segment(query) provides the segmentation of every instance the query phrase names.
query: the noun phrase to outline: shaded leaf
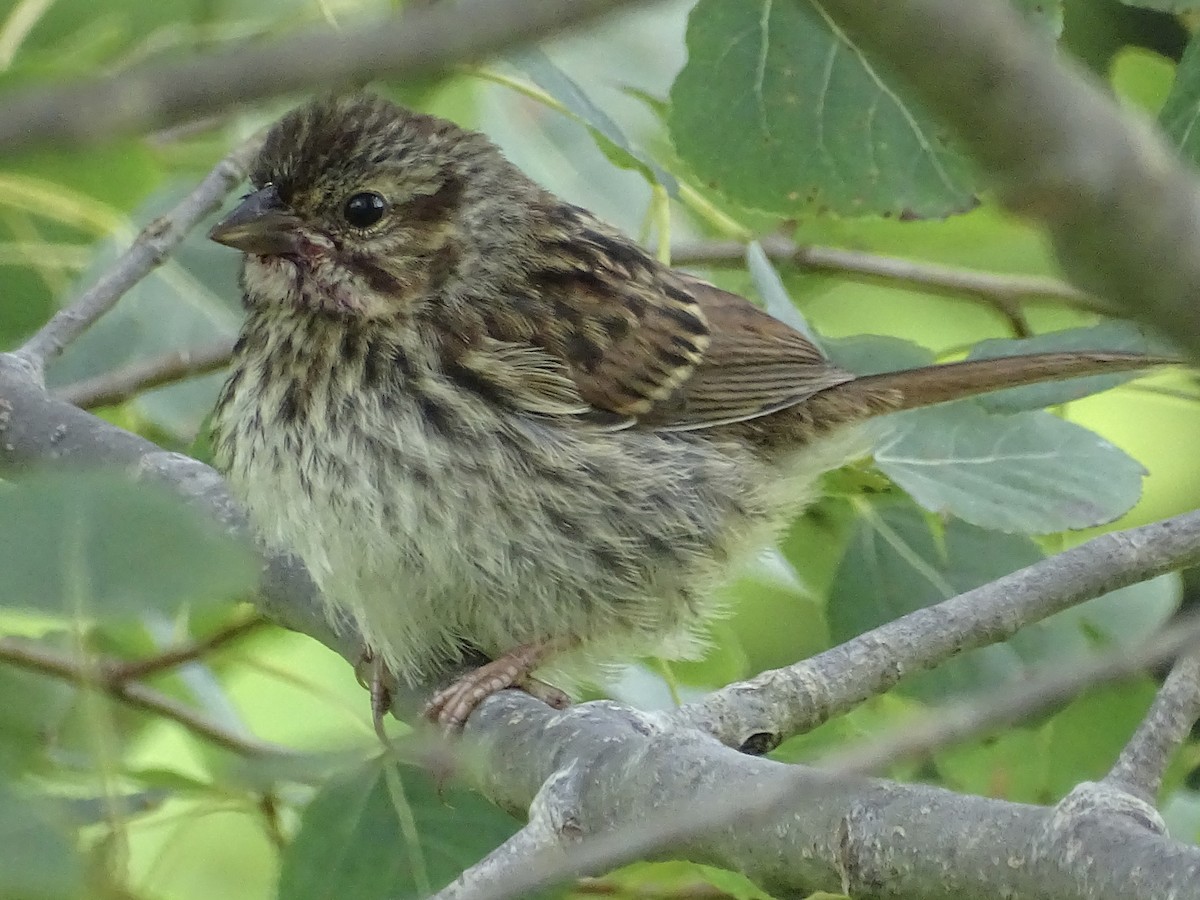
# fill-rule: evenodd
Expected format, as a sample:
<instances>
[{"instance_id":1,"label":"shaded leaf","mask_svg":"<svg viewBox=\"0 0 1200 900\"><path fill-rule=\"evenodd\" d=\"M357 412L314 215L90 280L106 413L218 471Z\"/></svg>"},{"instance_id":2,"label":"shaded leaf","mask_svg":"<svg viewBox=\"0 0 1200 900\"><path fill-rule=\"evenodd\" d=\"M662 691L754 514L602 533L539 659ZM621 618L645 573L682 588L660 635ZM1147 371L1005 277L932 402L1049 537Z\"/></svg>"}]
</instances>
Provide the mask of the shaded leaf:
<instances>
[{"instance_id":1,"label":"shaded leaf","mask_svg":"<svg viewBox=\"0 0 1200 900\"><path fill-rule=\"evenodd\" d=\"M425 773L405 766L397 770L415 830L416 844L412 844L396 807L387 786L386 762L377 758L328 781L305 809L298 834L283 854L278 896L294 900L331 900L348 896L360 900L395 900L424 896L424 890L443 886L514 833L518 823L475 793L450 786L440 790Z\"/></svg>"},{"instance_id":2,"label":"shaded leaf","mask_svg":"<svg viewBox=\"0 0 1200 900\"><path fill-rule=\"evenodd\" d=\"M1028 538L994 533L954 520L946 523L943 540L937 540L924 516L908 501L886 501L876 504L861 504L862 517L836 574L830 593L828 617L833 641L841 642L913 611L947 599L1037 561L1041 554ZM1013 648L1000 644L972 651L942 664L935 672L918 675L900 684L901 691L925 698L941 698L988 685L1001 684L1020 675L1023 663Z\"/></svg>"},{"instance_id":3,"label":"shaded leaf","mask_svg":"<svg viewBox=\"0 0 1200 900\"><path fill-rule=\"evenodd\" d=\"M0 490L0 569L7 579L0 605L55 613L107 616L138 614L152 608L172 610L186 601L225 600L254 588L259 568L253 554L184 502L157 485L132 482L114 473L57 473L35 475Z\"/></svg>"},{"instance_id":4,"label":"shaded leaf","mask_svg":"<svg viewBox=\"0 0 1200 900\"><path fill-rule=\"evenodd\" d=\"M1178 148L1184 157L1195 165L1200 163L1200 116L1200 38L1193 37L1189 42L1176 68L1175 80L1159 115L1159 122L1164 132Z\"/></svg>"},{"instance_id":5,"label":"shaded leaf","mask_svg":"<svg viewBox=\"0 0 1200 900\"><path fill-rule=\"evenodd\" d=\"M897 417L895 427L876 448L875 459L878 467L930 512L951 513L975 525L1007 532L1047 533L1102 524L1116 519L1137 503L1145 470L1138 462L1093 432L1045 412L1027 412L1004 416L991 415L973 403L965 402L909 412Z\"/></svg>"},{"instance_id":6,"label":"shaded leaf","mask_svg":"<svg viewBox=\"0 0 1200 900\"><path fill-rule=\"evenodd\" d=\"M758 241L752 241L746 247L745 256L748 269L756 289L764 302L766 311L774 317L798 331L811 341L818 342L810 327L802 314L790 297L776 269Z\"/></svg>"},{"instance_id":7,"label":"shaded leaf","mask_svg":"<svg viewBox=\"0 0 1200 900\"><path fill-rule=\"evenodd\" d=\"M861 517L831 586L828 616L833 641L841 642L913 611L947 599L1040 560L1040 550L1027 538L988 531L951 518L935 533L928 518L907 501L890 498L872 504L858 503ZM1114 645L1135 644L1162 626L1177 607L1181 592L1179 580L1173 576L1115 591L1027 626L1005 642L969 652L900 683L901 692L927 699L940 699L967 691L988 690L1013 679L1026 677L1032 668L1091 658Z\"/></svg>"},{"instance_id":8,"label":"shaded leaf","mask_svg":"<svg viewBox=\"0 0 1200 900\"><path fill-rule=\"evenodd\" d=\"M576 82L539 50L526 50L512 62L524 71L540 87L557 100L599 138L601 148L614 164L639 171L650 181L662 185L669 195L678 199L679 189L677 180L643 151L636 148L612 118L593 102Z\"/></svg>"},{"instance_id":9,"label":"shaded leaf","mask_svg":"<svg viewBox=\"0 0 1200 900\"><path fill-rule=\"evenodd\" d=\"M64 816L56 815L54 808L43 799L0 784L0 897L16 900L73 900L86 895L84 888L84 863L76 848L73 832Z\"/></svg>"},{"instance_id":10,"label":"shaded leaf","mask_svg":"<svg viewBox=\"0 0 1200 900\"><path fill-rule=\"evenodd\" d=\"M788 215L814 207L842 214L908 214L922 217L943 216L969 208L973 202L973 180L967 160L950 146L937 127L882 75L815 2L776 3L765 0L700 0L690 15L687 35L688 61L673 85L669 124L676 150L705 183L746 206Z\"/></svg>"},{"instance_id":11,"label":"shaded leaf","mask_svg":"<svg viewBox=\"0 0 1200 900\"><path fill-rule=\"evenodd\" d=\"M1169 13L1182 13L1200 10L1200 0L1120 0L1124 5Z\"/></svg>"},{"instance_id":12,"label":"shaded leaf","mask_svg":"<svg viewBox=\"0 0 1200 900\"><path fill-rule=\"evenodd\" d=\"M915 343L900 338L878 335L858 335L845 338L833 338L821 337L820 345L833 362L857 374L866 375L932 365L936 361L932 351Z\"/></svg>"}]
</instances>

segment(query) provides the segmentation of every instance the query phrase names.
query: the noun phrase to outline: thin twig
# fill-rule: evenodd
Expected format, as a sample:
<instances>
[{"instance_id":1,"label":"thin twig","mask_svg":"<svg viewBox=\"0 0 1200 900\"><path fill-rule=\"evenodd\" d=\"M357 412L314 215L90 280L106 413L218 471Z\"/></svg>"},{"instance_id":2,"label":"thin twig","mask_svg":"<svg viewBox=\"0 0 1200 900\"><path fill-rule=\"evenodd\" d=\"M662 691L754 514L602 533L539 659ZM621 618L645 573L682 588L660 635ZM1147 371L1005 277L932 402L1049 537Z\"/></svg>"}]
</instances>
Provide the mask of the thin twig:
<instances>
[{"instance_id":1,"label":"thin twig","mask_svg":"<svg viewBox=\"0 0 1200 900\"><path fill-rule=\"evenodd\" d=\"M106 670L106 676L112 681L123 682L143 679L194 661L269 624L264 616L257 615L223 628L204 638L171 647L144 659L131 661L113 661Z\"/></svg>"},{"instance_id":2,"label":"thin twig","mask_svg":"<svg viewBox=\"0 0 1200 900\"><path fill-rule=\"evenodd\" d=\"M1166 629L1136 648L1114 648L1099 658L1084 662L1064 671L1033 678L1010 689L949 704L913 722L906 723L903 729L855 748L840 750L816 763L832 772L845 775L878 772L900 761L927 757L938 749L989 733L1054 708L1089 688L1118 681L1200 646L1200 615L1194 615Z\"/></svg>"},{"instance_id":3,"label":"thin twig","mask_svg":"<svg viewBox=\"0 0 1200 900\"><path fill-rule=\"evenodd\" d=\"M0 104L0 151L49 142L59 145L83 145L138 131L157 129L225 110L239 103L310 89L324 90L383 77L429 75L530 40L540 40L624 6L632 6L636 0L479 0L473 3L441 4L339 31L326 27L168 64L148 65L105 78L91 78L68 84L13 91L8 102Z\"/></svg>"},{"instance_id":4,"label":"thin twig","mask_svg":"<svg viewBox=\"0 0 1200 900\"><path fill-rule=\"evenodd\" d=\"M112 678L105 674L111 669L120 669L120 663L102 660L87 666L70 657L27 642L4 638L0 642L0 660L27 670L41 672L76 684L96 687L111 697L128 705L173 721L200 737L231 752L252 757L289 754L286 748L253 739L237 733L189 708L170 697L136 682Z\"/></svg>"},{"instance_id":5,"label":"thin twig","mask_svg":"<svg viewBox=\"0 0 1200 900\"><path fill-rule=\"evenodd\" d=\"M84 409L89 409L121 403L151 389L220 370L228 363L232 353L233 341L225 340L200 347L164 353L147 359L137 361L109 372L63 386L54 392L56 397Z\"/></svg>"},{"instance_id":6,"label":"thin twig","mask_svg":"<svg viewBox=\"0 0 1200 900\"><path fill-rule=\"evenodd\" d=\"M121 257L90 287L67 307L57 313L16 353L39 371L116 303L121 296L166 259L169 254L198 222L219 206L230 190L244 178L247 167L261 144L262 136L257 135L243 142L216 165L188 196L169 212L148 224Z\"/></svg>"},{"instance_id":7,"label":"thin twig","mask_svg":"<svg viewBox=\"0 0 1200 900\"><path fill-rule=\"evenodd\" d=\"M1179 658L1158 693L1150 710L1106 777L1106 782L1149 803L1155 803L1167 767L1175 753L1188 737L1192 727L1200 717L1200 651Z\"/></svg>"},{"instance_id":8,"label":"thin twig","mask_svg":"<svg viewBox=\"0 0 1200 900\"><path fill-rule=\"evenodd\" d=\"M1042 276L985 272L835 247L798 244L780 236L768 236L760 239L760 245L773 262L793 265L800 268L880 280L892 285L919 287L949 296L965 296L984 300L1007 317L1021 316L1021 301L1042 300L1089 312L1113 314L1114 307L1058 279ZM745 247L736 241L705 241L680 245L672 250L673 265L743 265Z\"/></svg>"},{"instance_id":9,"label":"thin twig","mask_svg":"<svg viewBox=\"0 0 1200 900\"><path fill-rule=\"evenodd\" d=\"M773 746L784 738L807 731L894 686L904 676L929 669L961 652L1005 640L1027 625L1107 592L1200 562L1200 511L1193 511L1169 519L1101 536L945 601L902 616L799 663L725 687L671 713L670 720L705 731L730 746Z\"/></svg>"}]
</instances>

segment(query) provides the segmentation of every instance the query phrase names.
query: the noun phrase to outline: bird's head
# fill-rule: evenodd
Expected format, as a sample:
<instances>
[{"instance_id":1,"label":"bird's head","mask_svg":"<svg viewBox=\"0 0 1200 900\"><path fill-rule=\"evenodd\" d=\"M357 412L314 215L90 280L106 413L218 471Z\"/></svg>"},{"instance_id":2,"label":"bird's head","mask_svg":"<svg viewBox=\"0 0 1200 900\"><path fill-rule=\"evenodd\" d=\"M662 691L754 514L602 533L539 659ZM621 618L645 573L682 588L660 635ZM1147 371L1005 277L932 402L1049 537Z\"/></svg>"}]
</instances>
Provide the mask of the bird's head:
<instances>
[{"instance_id":1,"label":"bird's head","mask_svg":"<svg viewBox=\"0 0 1200 900\"><path fill-rule=\"evenodd\" d=\"M459 259L468 188L474 171L497 162L507 167L497 149L484 137L436 117L415 113L373 94L323 97L289 113L271 129L250 173L253 189L237 208L211 230L210 238L247 254L242 283L250 306L277 304L323 314L381 317L399 315L454 275Z\"/></svg>"}]
</instances>

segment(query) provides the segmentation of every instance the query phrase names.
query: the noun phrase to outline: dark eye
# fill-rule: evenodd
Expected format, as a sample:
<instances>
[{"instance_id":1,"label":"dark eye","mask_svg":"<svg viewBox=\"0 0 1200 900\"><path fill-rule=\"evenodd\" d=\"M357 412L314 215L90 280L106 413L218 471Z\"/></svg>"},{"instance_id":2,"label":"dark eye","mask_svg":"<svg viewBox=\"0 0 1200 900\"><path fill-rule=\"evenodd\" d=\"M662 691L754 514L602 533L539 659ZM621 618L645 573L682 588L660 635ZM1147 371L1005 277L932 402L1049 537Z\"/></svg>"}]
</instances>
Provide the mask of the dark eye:
<instances>
[{"instance_id":1,"label":"dark eye","mask_svg":"<svg viewBox=\"0 0 1200 900\"><path fill-rule=\"evenodd\" d=\"M367 228L377 223L382 217L387 207L387 202L382 196L374 192L363 192L351 196L345 203L343 210L344 217L349 224L357 228Z\"/></svg>"}]
</instances>

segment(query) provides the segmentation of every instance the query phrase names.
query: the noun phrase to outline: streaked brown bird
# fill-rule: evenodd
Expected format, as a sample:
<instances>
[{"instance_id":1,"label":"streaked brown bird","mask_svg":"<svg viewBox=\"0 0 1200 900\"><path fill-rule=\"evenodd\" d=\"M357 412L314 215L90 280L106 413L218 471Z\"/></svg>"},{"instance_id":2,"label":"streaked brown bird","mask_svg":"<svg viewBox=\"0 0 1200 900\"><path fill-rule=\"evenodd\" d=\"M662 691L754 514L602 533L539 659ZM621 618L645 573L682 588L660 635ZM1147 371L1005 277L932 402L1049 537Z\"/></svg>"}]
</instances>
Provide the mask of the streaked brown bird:
<instances>
[{"instance_id":1,"label":"streaked brown bird","mask_svg":"<svg viewBox=\"0 0 1200 900\"><path fill-rule=\"evenodd\" d=\"M855 426L874 416L1038 381L1148 366L1147 358L1117 353L1062 353L958 363L859 378L832 364L805 337L741 298L660 263L619 232L532 182L481 135L368 94L320 99L289 113L271 131L252 171L253 190L210 236L246 253L241 282L248 314L214 418L215 456L268 542L300 556L323 594L331 621L356 626L375 665L375 717L385 709L387 676L418 685L475 652L491 660L434 696L425 713L447 727L459 726L484 696L519 685L556 704L564 696L530 676L550 656L580 653L598 661L688 653L694 626L713 610L712 592L734 561L765 542L811 495L816 478L865 449Z\"/></svg>"}]
</instances>

